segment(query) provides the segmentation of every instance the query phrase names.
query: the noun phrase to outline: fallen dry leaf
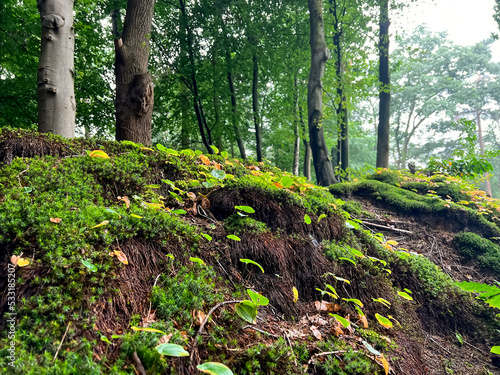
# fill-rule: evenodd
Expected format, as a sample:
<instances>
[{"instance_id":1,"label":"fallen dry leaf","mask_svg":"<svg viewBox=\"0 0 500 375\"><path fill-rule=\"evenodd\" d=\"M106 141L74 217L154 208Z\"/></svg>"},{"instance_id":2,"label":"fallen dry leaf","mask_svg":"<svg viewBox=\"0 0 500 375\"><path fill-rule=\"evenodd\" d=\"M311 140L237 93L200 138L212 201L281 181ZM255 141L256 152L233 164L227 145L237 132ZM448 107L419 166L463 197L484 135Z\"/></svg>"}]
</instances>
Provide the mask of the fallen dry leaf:
<instances>
[{"instance_id":1,"label":"fallen dry leaf","mask_svg":"<svg viewBox=\"0 0 500 375\"><path fill-rule=\"evenodd\" d=\"M169 341L173 334L171 333L167 334L169 335L164 335L158 339L157 344L157 346L165 343L169 343Z\"/></svg>"},{"instance_id":2,"label":"fallen dry leaf","mask_svg":"<svg viewBox=\"0 0 500 375\"><path fill-rule=\"evenodd\" d=\"M203 311L199 310L198 309L196 316L196 325L201 325L206 318L206 314Z\"/></svg>"},{"instance_id":3,"label":"fallen dry leaf","mask_svg":"<svg viewBox=\"0 0 500 375\"><path fill-rule=\"evenodd\" d=\"M127 210L130 206L130 201L128 197L126 196L122 196L124 197L117 197L119 201L120 200L124 202L125 202Z\"/></svg>"},{"instance_id":4,"label":"fallen dry leaf","mask_svg":"<svg viewBox=\"0 0 500 375\"><path fill-rule=\"evenodd\" d=\"M210 161L208 157L204 155L200 155L200 160L201 160L203 164L208 165L206 166L210 165Z\"/></svg>"},{"instance_id":5,"label":"fallen dry leaf","mask_svg":"<svg viewBox=\"0 0 500 375\"><path fill-rule=\"evenodd\" d=\"M12 264L15 265L17 265L19 259L21 259L21 257L19 256L14 255L10 257L12 258L10 259Z\"/></svg>"},{"instance_id":6,"label":"fallen dry leaf","mask_svg":"<svg viewBox=\"0 0 500 375\"><path fill-rule=\"evenodd\" d=\"M321 311L336 312L341 310L342 309L341 305L338 304L325 301L315 301L316 310Z\"/></svg>"},{"instance_id":7,"label":"fallen dry leaf","mask_svg":"<svg viewBox=\"0 0 500 375\"><path fill-rule=\"evenodd\" d=\"M365 315L359 315L359 319L361 322L363 326L363 328L368 328L368 323L367 319Z\"/></svg>"},{"instance_id":8,"label":"fallen dry leaf","mask_svg":"<svg viewBox=\"0 0 500 375\"><path fill-rule=\"evenodd\" d=\"M196 194L192 193L194 192L189 192L188 191L187 196L194 201L196 201Z\"/></svg>"},{"instance_id":9,"label":"fallen dry leaf","mask_svg":"<svg viewBox=\"0 0 500 375\"><path fill-rule=\"evenodd\" d=\"M123 252L119 250L115 250L114 253L114 255L116 255L119 261L123 263L124 264L128 265L128 261L127 257Z\"/></svg>"},{"instance_id":10,"label":"fallen dry leaf","mask_svg":"<svg viewBox=\"0 0 500 375\"><path fill-rule=\"evenodd\" d=\"M63 219L59 218L50 218L50 221L54 223L58 223Z\"/></svg>"},{"instance_id":11,"label":"fallen dry leaf","mask_svg":"<svg viewBox=\"0 0 500 375\"><path fill-rule=\"evenodd\" d=\"M312 325L311 327L310 325L310 329L316 339L321 340L322 340L321 332L320 332L316 326Z\"/></svg>"}]
</instances>

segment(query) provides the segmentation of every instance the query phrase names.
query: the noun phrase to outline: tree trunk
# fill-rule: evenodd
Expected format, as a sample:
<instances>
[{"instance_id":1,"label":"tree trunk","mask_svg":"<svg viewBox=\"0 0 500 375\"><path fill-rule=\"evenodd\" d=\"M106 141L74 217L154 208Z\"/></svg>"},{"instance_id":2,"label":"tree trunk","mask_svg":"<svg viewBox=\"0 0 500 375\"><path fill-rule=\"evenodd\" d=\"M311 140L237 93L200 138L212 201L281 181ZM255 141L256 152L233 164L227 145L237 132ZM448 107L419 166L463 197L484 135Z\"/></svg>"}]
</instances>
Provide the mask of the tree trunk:
<instances>
[{"instance_id":1,"label":"tree trunk","mask_svg":"<svg viewBox=\"0 0 500 375\"><path fill-rule=\"evenodd\" d=\"M477 128L478 134L478 138L480 146L481 154L484 155L485 151L484 141L482 132L481 119L481 111L477 111L476 114ZM492 197L492 193L490 179L489 173L484 173L485 181L485 186L487 194L491 197Z\"/></svg>"},{"instance_id":2,"label":"tree trunk","mask_svg":"<svg viewBox=\"0 0 500 375\"><path fill-rule=\"evenodd\" d=\"M294 116L294 134L295 138L294 143L294 153L292 169L292 174L299 176L299 169L300 147L300 139L299 116L299 109L298 100L299 96L298 83L297 77L295 77L294 82L294 89L295 87L294 96L293 110Z\"/></svg>"},{"instance_id":3,"label":"tree trunk","mask_svg":"<svg viewBox=\"0 0 500 375\"><path fill-rule=\"evenodd\" d=\"M257 161L261 163L263 159L262 152L262 140L260 123L259 119L258 98L258 63L256 47L254 44L254 49L252 57L253 67L252 95L254 125L256 133L256 147Z\"/></svg>"},{"instance_id":4,"label":"tree trunk","mask_svg":"<svg viewBox=\"0 0 500 375\"><path fill-rule=\"evenodd\" d=\"M308 86L308 123L310 142L317 181L320 186L327 186L337 182L335 178L324 136L322 121L322 78L324 74L325 66L330 54L325 41L324 29L323 8L321 0L308 0L308 4L310 13L310 34L311 56L311 65Z\"/></svg>"},{"instance_id":5,"label":"tree trunk","mask_svg":"<svg viewBox=\"0 0 500 375\"><path fill-rule=\"evenodd\" d=\"M390 101L391 97L390 90L389 48L389 27L390 23L389 16L389 0L380 0L380 19L379 62L379 80L380 84L379 105L379 121L377 143L377 149L376 168L389 168L389 148L390 126Z\"/></svg>"},{"instance_id":6,"label":"tree trunk","mask_svg":"<svg viewBox=\"0 0 500 375\"><path fill-rule=\"evenodd\" d=\"M148 71L149 43L154 6L154 0L128 0L122 36L120 39L115 39L115 59L116 93L115 103L116 115L116 140L127 140L146 145L151 145L152 132L151 127L151 122L154 100L154 94L152 78Z\"/></svg>"},{"instance_id":7,"label":"tree trunk","mask_svg":"<svg viewBox=\"0 0 500 375\"><path fill-rule=\"evenodd\" d=\"M228 71L227 76L230 92L231 97L232 115L232 119L235 136L239 149L241 158L246 159L246 153L244 145L242 140L241 135L238 124L237 104L233 78L232 73L232 69L231 58L229 50L227 50L226 58L228 65Z\"/></svg>"},{"instance_id":8,"label":"tree trunk","mask_svg":"<svg viewBox=\"0 0 500 375\"><path fill-rule=\"evenodd\" d=\"M75 120L76 104L74 90L74 43L73 10L74 0L37 0L41 21L41 50L37 77L38 85L38 131L42 133L51 133L73 139L75 131Z\"/></svg>"},{"instance_id":9,"label":"tree trunk","mask_svg":"<svg viewBox=\"0 0 500 375\"><path fill-rule=\"evenodd\" d=\"M303 173L307 180L311 180L311 157L312 159L311 153L312 155L310 144L307 138L307 131L306 126L304 122L303 115L303 109L300 105L299 110L299 112L300 122L303 134L303 142L305 151L304 156Z\"/></svg>"}]
</instances>

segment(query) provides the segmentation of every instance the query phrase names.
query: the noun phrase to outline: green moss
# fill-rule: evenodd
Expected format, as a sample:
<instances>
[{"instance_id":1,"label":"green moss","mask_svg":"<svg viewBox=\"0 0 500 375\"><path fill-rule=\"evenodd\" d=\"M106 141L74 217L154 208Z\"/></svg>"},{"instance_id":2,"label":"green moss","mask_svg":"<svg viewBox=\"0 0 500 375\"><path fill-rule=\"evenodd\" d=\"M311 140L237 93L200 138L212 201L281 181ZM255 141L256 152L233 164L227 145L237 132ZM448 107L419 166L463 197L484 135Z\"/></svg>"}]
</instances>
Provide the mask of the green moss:
<instances>
[{"instance_id":1,"label":"green moss","mask_svg":"<svg viewBox=\"0 0 500 375\"><path fill-rule=\"evenodd\" d=\"M487 239L470 232L460 232L455 238L460 252L467 258L476 260L481 268L485 270L490 270L500 275L500 246Z\"/></svg>"},{"instance_id":2,"label":"green moss","mask_svg":"<svg viewBox=\"0 0 500 375\"><path fill-rule=\"evenodd\" d=\"M423 195L429 194L435 194L428 191L433 191L439 196L443 199L451 199L455 202L464 201L469 201L467 194L461 192L460 186L454 183L447 183L434 181L435 183L430 184L426 182L406 182L400 186L404 189L413 191Z\"/></svg>"},{"instance_id":3,"label":"green moss","mask_svg":"<svg viewBox=\"0 0 500 375\"><path fill-rule=\"evenodd\" d=\"M361 215L362 211L362 207L360 202L352 201L346 201L344 205L341 207L346 211L350 213L348 214L355 215Z\"/></svg>"},{"instance_id":4,"label":"green moss","mask_svg":"<svg viewBox=\"0 0 500 375\"><path fill-rule=\"evenodd\" d=\"M266 224L260 221L254 219L250 217L242 217L238 214L234 214L225 219L225 227L228 232L239 236L245 233L248 234L253 234L257 235L266 233L270 231Z\"/></svg>"},{"instance_id":5,"label":"green moss","mask_svg":"<svg viewBox=\"0 0 500 375\"><path fill-rule=\"evenodd\" d=\"M381 173L375 173L366 177L369 180L375 180L392 185L397 185L400 181L400 176L401 172L400 171L388 170L387 170L378 171Z\"/></svg>"}]
</instances>

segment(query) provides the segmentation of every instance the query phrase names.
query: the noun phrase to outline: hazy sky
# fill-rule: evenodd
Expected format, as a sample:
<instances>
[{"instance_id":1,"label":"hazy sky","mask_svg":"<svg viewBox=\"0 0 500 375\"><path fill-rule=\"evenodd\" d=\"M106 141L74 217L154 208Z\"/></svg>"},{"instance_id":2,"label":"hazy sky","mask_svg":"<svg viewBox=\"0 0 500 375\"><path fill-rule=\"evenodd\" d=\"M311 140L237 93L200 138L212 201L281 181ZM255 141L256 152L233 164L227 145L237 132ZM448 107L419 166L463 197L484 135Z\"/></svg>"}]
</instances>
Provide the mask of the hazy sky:
<instances>
[{"instance_id":1,"label":"hazy sky","mask_svg":"<svg viewBox=\"0 0 500 375\"><path fill-rule=\"evenodd\" d=\"M491 33L500 33L497 23L493 20L493 8L496 0L418 0L404 11L403 19L394 22L393 32L402 25L414 27L415 25L426 23L431 30L436 31L447 31L450 38L455 44L471 45L490 37ZM491 48L493 53L493 60L500 63L500 41L495 41Z\"/></svg>"}]
</instances>

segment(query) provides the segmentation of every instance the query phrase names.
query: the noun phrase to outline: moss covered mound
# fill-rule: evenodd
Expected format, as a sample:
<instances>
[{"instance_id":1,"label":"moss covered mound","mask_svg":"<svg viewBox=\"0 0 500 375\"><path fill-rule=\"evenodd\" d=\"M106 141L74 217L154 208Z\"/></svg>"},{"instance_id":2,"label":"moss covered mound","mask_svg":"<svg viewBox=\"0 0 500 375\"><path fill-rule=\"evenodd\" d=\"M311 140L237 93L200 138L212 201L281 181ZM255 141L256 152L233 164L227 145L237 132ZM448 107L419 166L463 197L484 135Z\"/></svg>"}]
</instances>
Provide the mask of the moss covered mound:
<instances>
[{"instance_id":1,"label":"moss covered mound","mask_svg":"<svg viewBox=\"0 0 500 375\"><path fill-rule=\"evenodd\" d=\"M261 163L231 159L226 154L206 155L199 151L144 148L136 144L79 140L70 141L38 134L1 131L4 152L0 166L0 266L14 276L0 279L1 338L6 344L0 348L0 366L5 372L20 374L134 374L142 365L148 374L194 374L199 363L218 362L226 364L236 374L383 374L385 364L403 374L424 374L425 365L441 367L442 361L421 344L430 333L443 342L461 332L476 347L490 345L497 323L492 313L455 285L451 279L427 259L400 250L359 227L337 199L325 189ZM375 180L354 184L338 184L329 189L337 195L362 193L390 206L400 205L407 214L450 214L465 222L459 226L494 232L496 227L485 219L481 221L466 210L445 208L443 203ZM269 299L269 306L258 306L258 315L249 321L242 320L241 301L250 299L252 291ZM156 348L161 343L178 344L190 353L187 357L162 356ZM463 368L464 348L448 346L456 362L449 369ZM482 356L477 363L487 363L489 358ZM14 326L7 319L15 313ZM359 205L351 204L353 216Z\"/></svg>"}]
</instances>

